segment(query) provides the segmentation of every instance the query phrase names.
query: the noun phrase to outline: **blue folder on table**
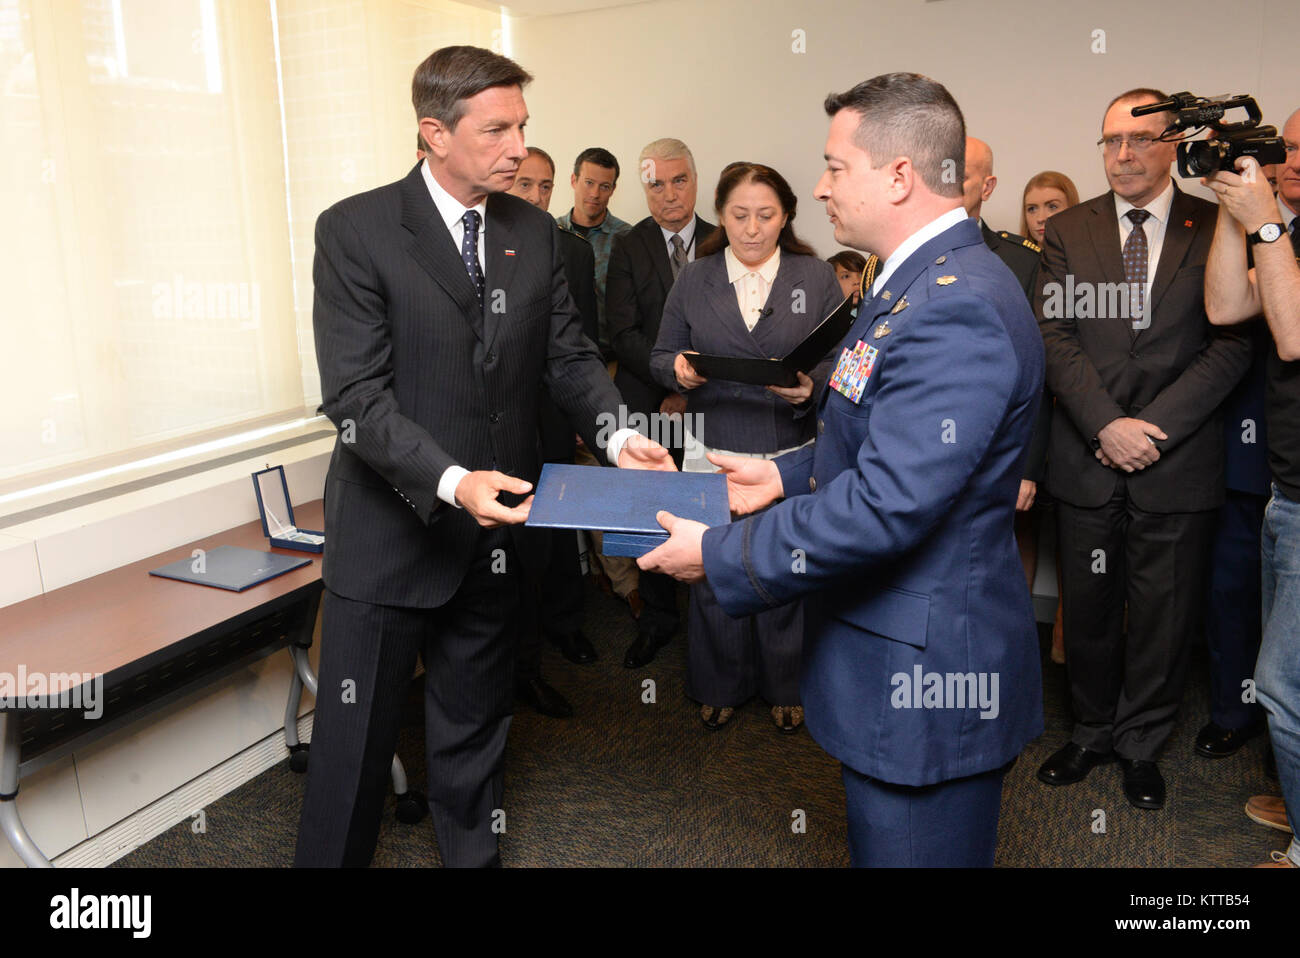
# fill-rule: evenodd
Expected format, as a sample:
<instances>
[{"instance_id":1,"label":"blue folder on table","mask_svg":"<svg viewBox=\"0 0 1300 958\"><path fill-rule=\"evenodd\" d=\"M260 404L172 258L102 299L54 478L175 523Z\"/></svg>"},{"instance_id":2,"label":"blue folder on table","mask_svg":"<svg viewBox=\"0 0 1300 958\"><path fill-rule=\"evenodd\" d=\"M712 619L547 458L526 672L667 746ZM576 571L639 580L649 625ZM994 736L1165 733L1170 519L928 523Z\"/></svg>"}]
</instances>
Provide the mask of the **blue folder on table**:
<instances>
[{"instance_id":1,"label":"blue folder on table","mask_svg":"<svg viewBox=\"0 0 1300 958\"><path fill-rule=\"evenodd\" d=\"M168 578L239 592L312 562L309 558L285 556L269 552L257 551L231 546L219 546L205 552L201 557L186 558L150 571L150 575Z\"/></svg>"},{"instance_id":2,"label":"blue folder on table","mask_svg":"<svg viewBox=\"0 0 1300 958\"><path fill-rule=\"evenodd\" d=\"M547 463L543 467L526 525L547 528L596 530L605 533L602 552L612 556L641 556L666 540L667 534L654 518L659 509L712 526L730 522L726 478L720 474L648 471Z\"/></svg>"}]
</instances>

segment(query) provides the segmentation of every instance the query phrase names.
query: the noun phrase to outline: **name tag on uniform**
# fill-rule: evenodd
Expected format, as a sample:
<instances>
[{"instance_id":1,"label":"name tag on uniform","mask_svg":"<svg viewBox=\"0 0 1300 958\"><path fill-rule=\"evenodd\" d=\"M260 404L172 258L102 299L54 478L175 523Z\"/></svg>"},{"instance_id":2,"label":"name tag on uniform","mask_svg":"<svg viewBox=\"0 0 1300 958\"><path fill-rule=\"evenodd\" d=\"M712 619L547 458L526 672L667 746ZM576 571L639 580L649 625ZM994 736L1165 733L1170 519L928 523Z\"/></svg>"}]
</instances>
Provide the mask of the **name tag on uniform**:
<instances>
[{"instance_id":1,"label":"name tag on uniform","mask_svg":"<svg viewBox=\"0 0 1300 958\"><path fill-rule=\"evenodd\" d=\"M855 404L859 403L866 384L872 372L878 352L876 347L870 346L859 340L853 349L844 348L838 363L829 381L829 385L835 390Z\"/></svg>"}]
</instances>

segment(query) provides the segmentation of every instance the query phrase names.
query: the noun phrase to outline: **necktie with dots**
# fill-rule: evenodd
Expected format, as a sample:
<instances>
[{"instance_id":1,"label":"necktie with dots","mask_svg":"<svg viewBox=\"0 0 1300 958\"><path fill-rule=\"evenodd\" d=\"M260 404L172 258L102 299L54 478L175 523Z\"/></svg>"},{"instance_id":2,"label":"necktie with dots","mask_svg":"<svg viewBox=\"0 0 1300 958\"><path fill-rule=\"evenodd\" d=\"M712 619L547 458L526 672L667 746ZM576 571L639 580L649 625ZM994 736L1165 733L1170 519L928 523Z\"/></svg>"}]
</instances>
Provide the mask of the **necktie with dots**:
<instances>
[{"instance_id":1,"label":"necktie with dots","mask_svg":"<svg viewBox=\"0 0 1300 958\"><path fill-rule=\"evenodd\" d=\"M1136 320L1142 317L1144 311L1148 264L1148 244L1143 224L1151 215L1147 210L1133 209L1126 214L1133 225L1124 245L1122 255L1126 281L1128 285L1131 317Z\"/></svg>"},{"instance_id":2,"label":"necktie with dots","mask_svg":"<svg viewBox=\"0 0 1300 958\"><path fill-rule=\"evenodd\" d=\"M476 210L468 210L463 217L464 233L461 250L462 261L475 288L480 308L483 306L485 285L484 276L479 262L477 248L478 244L479 214Z\"/></svg>"}]
</instances>

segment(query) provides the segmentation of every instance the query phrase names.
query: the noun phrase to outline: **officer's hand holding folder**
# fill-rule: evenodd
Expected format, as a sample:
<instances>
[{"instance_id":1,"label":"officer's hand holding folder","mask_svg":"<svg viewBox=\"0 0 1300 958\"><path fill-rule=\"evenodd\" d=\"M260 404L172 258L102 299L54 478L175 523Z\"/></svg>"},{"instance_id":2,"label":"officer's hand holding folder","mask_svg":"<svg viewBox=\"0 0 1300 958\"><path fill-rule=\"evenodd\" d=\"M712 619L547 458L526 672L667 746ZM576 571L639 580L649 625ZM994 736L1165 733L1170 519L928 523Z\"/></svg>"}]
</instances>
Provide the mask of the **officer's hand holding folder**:
<instances>
[{"instance_id":1,"label":"officer's hand holding folder","mask_svg":"<svg viewBox=\"0 0 1300 958\"><path fill-rule=\"evenodd\" d=\"M604 532L603 551L604 555L639 557L666 541L669 536L654 517L661 510L714 527L730 521L726 478L721 474L691 473L605 468L549 463L544 464L526 524L533 527L598 530Z\"/></svg>"}]
</instances>

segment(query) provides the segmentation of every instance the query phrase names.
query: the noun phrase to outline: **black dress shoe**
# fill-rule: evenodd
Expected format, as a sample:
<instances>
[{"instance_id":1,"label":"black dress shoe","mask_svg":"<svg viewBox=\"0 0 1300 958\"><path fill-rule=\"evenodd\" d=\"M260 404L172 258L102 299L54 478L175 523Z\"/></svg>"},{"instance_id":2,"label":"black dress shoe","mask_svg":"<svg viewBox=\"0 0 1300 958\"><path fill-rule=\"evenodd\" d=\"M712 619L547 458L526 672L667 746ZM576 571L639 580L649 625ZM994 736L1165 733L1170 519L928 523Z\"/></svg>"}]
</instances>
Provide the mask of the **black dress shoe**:
<instances>
[{"instance_id":1,"label":"black dress shoe","mask_svg":"<svg viewBox=\"0 0 1300 958\"><path fill-rule=\"evenodd\" d=\"M1264 731L1264 723L1259 723L1240 729L1226 729L1211 721L1198 732L1195 742L1195 750L1197 754L1209 758L1220 758L1230 756L1239 750L1247 741Z\"/></svg>"},{"instance_id":2,"label":"black dress shoe","mask_svg":"<svg viewBox=\"0 0 1300 958\"><path fill-rule=\"evenodd\" d=\"M578 664L587 664L596 660L598 656L594 648L581 631L575 631L564 635L552 636L550 640L568 661Z\"/></svg>"},{"instance_id":3,"label":"black dress shoe","mask_svg":"<svg viewBox=\"0 0 1300 958\"><path fill-rule=\"evenodd\" d=\"M1111 760L1113 755L1088 749L1071 742L1060 749L1041 765L1036 775L1040 781L1055 786L1072 784L1084 779L1093 767Z\"/></svg>"},{"instance_id":4,"label":"black dress shoe","mask_svg":"<svg viewBox=\"0 0 1300 958\"><path fill-rule=\"evenodd\" d=\"M515 696L517 700L528 705L541 714L549 717L562 718L572 717L573 712L572 707L559 692L538 676L516 684Z\"/></svg>"},{"instance_id":5,"label":"black dress shoe","mask_svg":"<svg viewBox=\"0 0 1300 958\"><path fill-rule=\"evenodd\" d=\"M658 637L646 632L640 632L637 637L627 650L623 662L625 668L634 669L642 667L653 660L658 649L667 644L671 640L669 636Z\"/></svg>"},{"instance_id":6,"label":"black dress shoe","mask_svg":"<svg viewBox=\"0 0 1300 958\"><path fill-rule=\"evenodd\" d=\"M1137 808L1146 809L1159 809L1165 804L1166 792L1165 782L1154 761L1124 759L1122 756L1119 760L1123 774L1124 793L1130 804Z\"/></svg>"}]
</instances>

